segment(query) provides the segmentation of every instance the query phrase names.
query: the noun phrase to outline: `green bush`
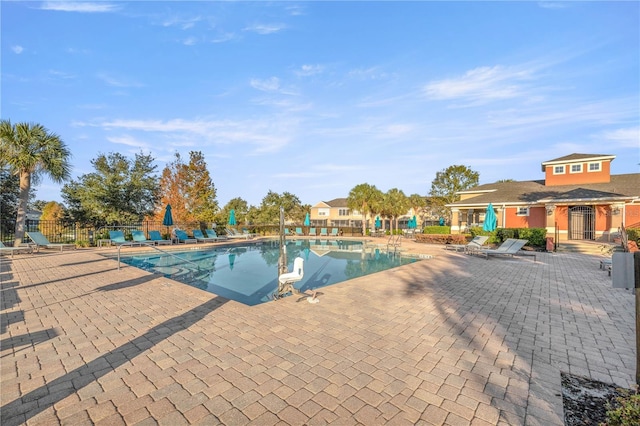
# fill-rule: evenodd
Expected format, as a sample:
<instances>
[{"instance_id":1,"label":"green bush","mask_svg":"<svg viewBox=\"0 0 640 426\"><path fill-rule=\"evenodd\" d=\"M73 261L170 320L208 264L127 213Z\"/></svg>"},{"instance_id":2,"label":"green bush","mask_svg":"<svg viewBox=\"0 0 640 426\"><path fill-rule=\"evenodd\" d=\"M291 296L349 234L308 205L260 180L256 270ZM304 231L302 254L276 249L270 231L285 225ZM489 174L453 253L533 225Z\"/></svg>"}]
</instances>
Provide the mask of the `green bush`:
<instances>
[{"instance_id":1,"label":"green bush","mask_svg":"<svg viewBox=\"0 0 640 426\"><path fill-rule=\"evenodd\" d=\"M473 239L477 236L487 236L489 237L488 242L490 244L494 243L498 243L500 242L497 237L497 229L493 231L486 231L481 227L472 227L468 229Z\"/></svg>"},{"instance_id":2,"label":"green bush","mask_svg":"<svg viewBox=\"0 0 640 426\"><path fill-rule=\"evenodd\" d=\"M606 422L601 424L604 426L631 426L640 424L640 396L637 392L632 394L628 391L625 391L623 395L616 398L617 404L607 404Z\"/></svg>"},{"instance_id":3,"label":"green bush","mask_svg":"<svg viewBox=\"0 0 640 426\"><path fill-rule=\"evenodd\" d=\"M496 230L496 240L500 243L510 238L523 239L528 240L527 246L540 247L544 247L546 244L546 236L547 232L545 228L501 228Z\"/></svg>"},{"instance_id":4,"label":"green bush","mask_svg":"<svg viewBox=\"0 0 640 426\"><path fill-rule=\"evenodd\" d=\"M627 228L626 230L629 242L630 241L635 241L635 242L640 244L640 228Z\"/></svg>"},{"instance_id":5,"label":"green bush","mask_svg":"<svg viewBox=\"0 0 640 426\"><path fill-rule=\"evenodd\" d=\"M416 242L420 243L437 244L466 244L468 241L464 235L456 234L415 234L415 238Z\"/></svg>"},{"instance_id":6,"label":"green bush","mask_svg":"<svg viewBox=\"0 0 640 426\"><path fill-rule=\"evenodd\" d=\"M450 234L451 232L450 226L427 226L423 228L423 234Z\"/></svg>"}]
</instances>

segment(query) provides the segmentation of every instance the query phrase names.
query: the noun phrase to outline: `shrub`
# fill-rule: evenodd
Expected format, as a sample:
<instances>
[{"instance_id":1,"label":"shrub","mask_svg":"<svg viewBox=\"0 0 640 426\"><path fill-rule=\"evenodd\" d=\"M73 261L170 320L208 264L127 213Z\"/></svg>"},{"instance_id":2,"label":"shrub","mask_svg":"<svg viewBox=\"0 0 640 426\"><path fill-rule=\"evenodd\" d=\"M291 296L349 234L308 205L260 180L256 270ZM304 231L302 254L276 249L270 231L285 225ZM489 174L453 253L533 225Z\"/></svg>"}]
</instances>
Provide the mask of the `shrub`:
<instances>
[{"instance_id":1,"label":"shrub","mask_svg":"<svg viewBox=\"0 0 640 426\"><path fill-rule=\"evenodd\" d=\"M627 228L626 230L629 242L630 241L634 241L638 243L640 243L640 228Z\"/></svg>"},{"instance_id":2,"label":"shrub","mask_svg":"<svg viewBox=\"0 0 640 426\"><path fill-rule=\"evenodd\" d=\"M442 244L466 244L467 240L464 235L454 234L456 235L448 234L415 234L415 238L417 243Z\"/></svg>"},{"instance_id":3,"label":"shrub","mask_svg":"<svg viewBox=\"0 0 640 426\"><path fill-rule=\"evenodd\" d=\"M640 424L640 396L637 392L632 394L628 391L624 391L622 396L617 397L616 400L617 404L607 404L606 422L602 425L609 426L630 426Z\"/></svg>"},{"instance_id":4,"label":"shrub","mask_svg":"<svg viewBox=\"0 0 640 426\"><path fill-rule=\"evenodd\" d=\"M76 247L81 248L91 247L89 241L83 240L79 240L75 242Z\"/></svg>"},{"instance_id":5,"label":"shrub","mask_svg":"<svg viewBox=\"0 0 640 426\"><path fill-rule=\"evenodd\" d=\"M425 226L423 230L423 234L449 234L451 233L450 226Z\"/></svg>"},{"instance_id":6,"label":"shrub","mask_svg":"<svg viewBox=\"0 0 640 426\"><path fill-rule=\"evenodd\" d=\"M546 244L546 236L547 232L545 228L500 228L495 231L497 242L501 243L502 242L509 238L524 239L528 240L527 246L540 247L544 247Z\"/></svg>"}]
</instances>

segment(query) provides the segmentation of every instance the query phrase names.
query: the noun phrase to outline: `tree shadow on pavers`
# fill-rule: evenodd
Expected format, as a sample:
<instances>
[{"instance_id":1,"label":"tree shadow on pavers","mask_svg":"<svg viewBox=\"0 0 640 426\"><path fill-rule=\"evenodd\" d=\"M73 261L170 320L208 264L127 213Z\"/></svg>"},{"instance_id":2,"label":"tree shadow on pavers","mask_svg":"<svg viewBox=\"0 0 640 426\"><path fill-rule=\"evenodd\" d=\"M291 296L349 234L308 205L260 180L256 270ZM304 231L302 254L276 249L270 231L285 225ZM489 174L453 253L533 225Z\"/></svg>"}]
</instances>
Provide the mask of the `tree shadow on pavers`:
<instances>
[{"instance_id":1,"label":"tree shadow on pavers","mask_svg":"<svg viewBox=\"0 0 640 426\"><path fill-rule=\"evenodd\" d=\"M1 357L14 356L16 352L20 351L20 348L30 347L54 338L59 335L58 331L51 327L50 329L37 331L0 340L0 346L3 351L11 349L11 352ZM20 313L24 313L21 310Z\"/></svg>"},{"instance_id":2,"label":"tree shadow on pavers","mask_svg":"<svg viewBox=\"0 0 640 426\"><path fill-rule=\"evenodd\" d=\"M20 290L37 287L45 285L52 284L58 282L62 282L79 278L83 278L107 273L111 271L115 272L118 268L113 268L109 269L84 273L71 276L65 276L60 278L27 285L19 286Z\"/></svg>"},{"instance_id":3,"label":"tree shadow on pavers","mask_svg":"<svg viewBox=\"0 0 640 426\"><path fill-rule=\"evenodd\" d=\"M602 274L598 275L597 265L593 270L590 258L540 254L539 262L492 260L460 256L447 256L446 261L451 265L432 269L427 261L409 279L405 278L405 290L407 297L423 294L429 297L428 306L433 309L427 319L438 323L424 330L451 330L456 345L469 346L466 356L473 361L470 380L476 379L501 414L502 421L520 423L532 421L562 424L561 369L576 366L603 374L607 369L607 351L618 352L614 346L618 338L621 342L620 350L627 353L632 342L624 336L634 334L628 324L633 324L633 296L616 292ZM626 365L624 354L614 360L613 370L618 371L616 362ZM601 355L595 358L589 356L594 352ZM604 341L610 342L607 348L601 345ZM624 377L626 372L620 371L620 377Z\"/></svg>"},{"instance_id":4,"label":"tree shadow on pavers","mask_svg":"<svg viewBox=\"0 0 640 426\"><path fill-rule=\"evenodd\" d=\"M430 261L422 262L405 281L404 296L418 299L421 294L428 296L427 306L432 309L423 318L425 331L440 339L436 345L440 354L453 354L460 364L460 370L467 371L461 378L474 383L472 389L481 389L485 397L500 415L494 419L513 424L524 424L528 415L557 424L562 422L562 409L558 410L556 389L549 385L551 372L534 371L534 365L540 366L541 361L534 361L535 324L527 325L528 316L535 314L528 309L529 304L536 306L541 303L538 294L539 284L528 284L524 278L528 275L536 276L538 281L542 280L541 265L528 262L500 262L462 255L447 255L445 264L442 259L436 268ZM535 406L529 413L530 391L537 394Z\"/></svg>"},{"instance_id":5,"label":"tree shadow on pavers","mask_svg":"<svg viewBox=\"0 0 640 426\"><path fill-rule=\"evenodd\" d=\"M60 266L69 266L84 265L92 263L96 263L109 261L113 260L113 259L105 257L104 258L92 259L82 260L84 261L75 262L61 263Z\"/></svg>"},{"instance_id":6,"label":"tree shadow on pavers","mask_svg":"<svg viewBox=\"0 0 640 426\"><path fill-rule=\"evenodd\" d=\"M187 329L226 303L227 299L215 297L181 314L155 326L136 338L81 366L43 385L0 407L0 423L10 422L14 423L17 418L24 423L71 395L77 392L135 358L156 345L175 334ZM50 393L50 389L55 389L55 393Z\"/></svg>"},{"instance_id":7,"label":"tree shadow on pavers","mask_svg":"<svg viewBox=\"0 0 640 426\"><path fill-rule=\"evenodd\" d=\"M119 282L106 285L96 288L95 291L111 291L124 289L147 283L156 279L163 276L162 274L149 274L144 276Z\"/></svg>"}]
</instances>

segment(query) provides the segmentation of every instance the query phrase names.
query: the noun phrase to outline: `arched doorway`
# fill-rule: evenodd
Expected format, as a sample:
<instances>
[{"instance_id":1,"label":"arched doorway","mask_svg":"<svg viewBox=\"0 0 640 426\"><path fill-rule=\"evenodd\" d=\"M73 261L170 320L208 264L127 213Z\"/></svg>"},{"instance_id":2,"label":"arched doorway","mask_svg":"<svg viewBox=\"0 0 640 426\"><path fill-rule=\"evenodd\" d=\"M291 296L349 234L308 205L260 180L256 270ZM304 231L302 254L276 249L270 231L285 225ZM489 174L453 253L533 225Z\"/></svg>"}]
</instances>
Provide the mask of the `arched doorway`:
<instances>
[{"instance_id":1,"label":"arched doorway","mask_svg":"<svg viewBox=\"0 0 640 426\"><path fill-rule=\"evenodd\" d=\"M569 240L595 240L595 209L591 206L575 206L569 208L568 224L569 230Z\"/></svg>"}]
</instances>

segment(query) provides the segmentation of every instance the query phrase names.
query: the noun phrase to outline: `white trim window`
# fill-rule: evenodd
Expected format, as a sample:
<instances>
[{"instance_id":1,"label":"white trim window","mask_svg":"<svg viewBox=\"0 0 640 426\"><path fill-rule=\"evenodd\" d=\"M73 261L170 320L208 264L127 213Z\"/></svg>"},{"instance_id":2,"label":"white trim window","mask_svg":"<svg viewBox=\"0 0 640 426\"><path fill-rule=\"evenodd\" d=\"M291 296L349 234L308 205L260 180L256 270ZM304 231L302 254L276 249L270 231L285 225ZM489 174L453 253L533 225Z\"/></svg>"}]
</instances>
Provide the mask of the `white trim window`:
<instances>
[{"instance_id":1,"label":"white trim window","mask_svg":"<svg viewBox=\"0 0 640 426\"><path fill-rule=\"evenodd\" d=\"M590 172L598 172L602 171L602 169L601 162L589 162L587 167L587 171Z\"/></svg>"},{"instance_id":2,"label":"white trim window","mask_svg":"<svg viewBox=\"0 0 640 426\"><path fill-rule=\"evenodd\" d=\"M582 173L583 170L581 162L580 164L572 164L570 167L570 173Z\"/></svg>"},{"instance_id":3,"label":"white trim window","mask_svg":"<svg viewBox=\"0 0 640 426\"><path fill-rule=\"evenodd\" d=\"M516 210L516 216L529 216L529 208L527 207L517 207Z\"/></svg>"},{"instance_id":4,"label":"white trim window","mask_svg":"<svg viewBox=\"0 0 640 426\"><path fill-rule=\"evenodd\" d=\"M339 216L350 216L350 210L347 208L339 208L338 213Z\"/></svg>"},{"instance_id":5,"label":"white trim window","mask_svg":"<svg viewBox=\"0 0 640 426\"><path fill-rule=\"evenodd\" d=\"M320 209L318 209L318 216L329 216L330 214L330 209L322 208Z\"/></svg>"},{"instance_id":6,"label":"white trim window","mask_svg":"<svg viewBox=\"0 0 640 426\"><path fill-rule=\"evenodd\" d=\"M554 175L558 175L565 174L566 167L564 166L566 165L561 165L559 166L553 166L553 173Z\"/></svg>"}]
</instances>

